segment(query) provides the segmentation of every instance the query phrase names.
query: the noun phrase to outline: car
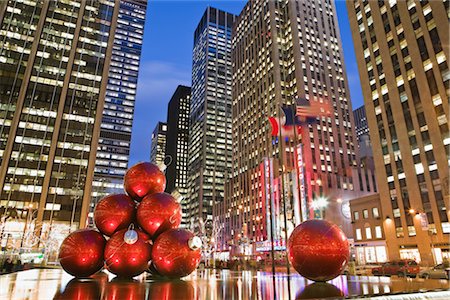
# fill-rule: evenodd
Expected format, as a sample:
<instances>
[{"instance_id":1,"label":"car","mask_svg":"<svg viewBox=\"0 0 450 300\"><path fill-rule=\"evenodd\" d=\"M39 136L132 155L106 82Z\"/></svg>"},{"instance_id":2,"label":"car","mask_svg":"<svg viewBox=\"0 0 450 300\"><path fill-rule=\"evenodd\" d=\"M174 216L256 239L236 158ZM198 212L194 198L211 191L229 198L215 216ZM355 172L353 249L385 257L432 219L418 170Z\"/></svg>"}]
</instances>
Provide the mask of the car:
<instances>
[{"instance_id":1,"label":"car","mask_svg":"<svg viewBox=\"0 0 450 300\"><path fill-rule=\"evenodd\" d=\"M362 265L356 265L352 267L351 266L349 263L345 268L342 273L344 275L349 275L366 276L370 276L371 274L371 269L377 267L379 267L379 265L370 264Z\"/></svg>"},{"instance_id":2,"label":"car","mask_svg":"<svg viewBox=\"0 0 450 300\"><path fill-rule=\"evenodd\" d=\"M403 259L399 260L396 260L385 263L380 266L381 267L376 267L372 269L372 273L374 276L389 275L387 276L393 275L397 275L400 277L408 276L412 277L416 277L419 272L420 272L420 268L416 261L409 259Z\"/></svg>"},{"instance_id":3,"label":"car","mask_svg":"<svg viewBox=\"0 0 450 300\"><path fill-rule=\"evenodd\" d=\"M450 268L450 264L448 263L442 263L430 268L428 268L421 271L418 275L420 278L424 278L429 279L427 278L444 279L449 279Z\"/></svg>"}]
</instances>

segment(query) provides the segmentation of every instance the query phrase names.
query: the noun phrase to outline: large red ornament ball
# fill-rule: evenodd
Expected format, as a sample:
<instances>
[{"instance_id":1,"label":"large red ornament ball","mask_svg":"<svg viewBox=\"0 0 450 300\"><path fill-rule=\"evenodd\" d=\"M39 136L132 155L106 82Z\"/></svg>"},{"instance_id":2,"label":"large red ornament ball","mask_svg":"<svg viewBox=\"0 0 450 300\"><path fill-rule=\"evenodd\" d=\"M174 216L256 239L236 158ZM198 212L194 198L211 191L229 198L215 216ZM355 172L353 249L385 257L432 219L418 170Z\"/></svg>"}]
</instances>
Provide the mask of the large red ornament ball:
<instances>
[{"instance_id":1,"label":"large red ornament ball","mask_svg":"<svg viewBox=\"0 0 450 300\"><path fill-rule=\"evenodd\" d=\"M155 194L147 195L138 206L137 211L137 220L139 225L154 239L163 232L170 229L178 228L181 222L181 205L176 201L174 197L166 193L157 193Z\"/></svg>"},{"instance_id":2,"label":"large red ornament ball","mask_svg":"<svg viewBox=\"0 0 450 300\"><path fill-rule=\"evenodd\" d=\"M288 241L288 254L289 260L297 272L304 277L314 281L327 281L339 276L345 267L349 259L349 244L347 238L342 230L336 225L324 220L308 220L296 227L292 233Z\"/></svg>"},{"instance_id":3,"label":"large red ornament ball","mask_svg":"<svg viewBox=\"0 0 450 300\"><path fill-rule=\"evenodd\" d=\"M160 193L164 191L166 184L166 179L164 174L155 164L147 162L142 162L135 165L128 170L125 175L124 182L124 187L128 195L137 201L140 201L144 196L155 193Z\"/></svg>"},{"instance_id":4,"label":"large red ornament ball","mask_svg":"<svg viewBox=\"0 0 450 300\"><path fill-rule=\"evenodd\" d=\"M195 236L192 232L184 229L171 229L161 234L154 242L152 253L152 262L160 275L173 278L180 278L188 275L196 269L201 259L201 242L200 238Z\"/></svg>"},{"instance_id":5,"label":"large red ornament ball","mask_svg":"<svg viewBox=\"0 0 450 300\"><path fill-rule=\"evenodd\" d=\"M128 227L133 222L135 215L135 202L128 196L124 194L112 194L101 199L96 206L94 212L94 222L99 231L108 236L111 236L115 232Z\"/></svg>"},{"instance_id":6,"label":"large red ornament ball","mask_svg":"<svg viewBox=\"0 0 450 300\"><path fill-rule=\"evenodd\" d=\"M99 232L91 229L82 229L71 233L65 238L60 247L58 258L63 269L68 273L76 277L87 277L99 271L103 266L104 252L106 240Z\"/></svg>"},{"instance_id":7,"label":"large red ornament ball","mask_svg":"<svg viewBox=\"0 0 450 300\"><path fill-rule=\"evenodd\" d=\"M125 235L128 229L124 229L117 232L107 241L104 254L106 267L110 272L122 277L130 278L138 275L145 271L148 267L148 263L151 258L151 251L152 249L150 237L142 231L137 229L137 240L130 244L126 242Z\"/></svg>"}]
</instances>

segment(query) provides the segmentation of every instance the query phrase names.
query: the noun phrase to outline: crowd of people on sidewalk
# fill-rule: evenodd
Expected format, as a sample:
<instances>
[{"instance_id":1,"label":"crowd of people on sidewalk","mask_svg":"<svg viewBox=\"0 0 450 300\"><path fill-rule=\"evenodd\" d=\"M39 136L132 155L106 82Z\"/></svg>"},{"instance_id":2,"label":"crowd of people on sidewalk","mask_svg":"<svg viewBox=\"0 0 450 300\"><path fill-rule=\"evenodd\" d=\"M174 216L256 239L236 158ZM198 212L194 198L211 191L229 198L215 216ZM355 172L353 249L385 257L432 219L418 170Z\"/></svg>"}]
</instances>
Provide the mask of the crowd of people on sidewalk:
<instances>
[{"instance_id":1,"label":"crowd of people on sidewalk","mask_svg":"<svg viewBox=\"0 0 450 300\"><path fill-rule=\"evenodd\" d=\"M0 262L0 274L6 274L19 271L30 269L30 267L31 267L29 263L24 263L19 259L15 259L8 257L1 259Z\"/></svg>"}]
</instances>

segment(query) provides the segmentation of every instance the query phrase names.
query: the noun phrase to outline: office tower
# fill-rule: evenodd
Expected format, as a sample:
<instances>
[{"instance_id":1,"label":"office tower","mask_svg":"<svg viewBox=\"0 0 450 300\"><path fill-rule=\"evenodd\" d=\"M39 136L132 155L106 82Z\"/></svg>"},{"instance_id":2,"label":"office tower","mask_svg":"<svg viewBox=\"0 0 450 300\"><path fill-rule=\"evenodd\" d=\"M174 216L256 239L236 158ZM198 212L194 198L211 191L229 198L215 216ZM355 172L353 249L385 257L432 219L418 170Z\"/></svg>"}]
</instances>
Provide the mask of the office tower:
<instances>
[{"instance_id":1,"label":"office tower","mask_svg":"<svg viewBox=\"0 0 450 300\"><path fill-rule=\"evenodd\" d=\"M114 35L118 16L118 1L103 0L73 1L33 1L1 1L0 6L0 87L0 199L2 219L1 230L2 246L5 239L13 239L15 246L26 247L48 245L48 239L62 239L70 231L85 225L89 206L99 133ZM39 242L27 243L40 238Z\"/></svg>"},{"instance_id":2,"label":"office tower","mask_svg":"<svg viewBox=\"0 0 450 300\"><path fill-rule=\"evenodd\" d=\"M231 171L231 88L232 84L231 45L231 29L236 16L208 6L200 21L194 35L192 82L192 91L190 111L189 146L188 173L188 200L187 208L189 212L189 222L197 226L201 220L205 223L207 219L212 219L212 211L213 203L223 201L225 181L229 178Z\"/></svg>"},{"instance_id":3,"label":"office tower","mask_svg":"<svg viewBox=\"0 0 450 300\"><path fill-rule=\"evenodd\" d=\"M369 135L369 130L367 121L365 108L364 105L354 110L353 112L355 124L355 130L356 138L359 143L360 140L360 136L363 135Z\"/></svg>"},{"instance_id":4,"label":"office tower","mask_svg":"<svg viewBox=\"0 0 450 300\"><path fill-rule=\"evenodd\" d=\"M359 165L356 171L358 174L358 179L360 191L366 190L368 192L377 192L377 186L375 172L375 167L373 155L372 146L370 142L370 137L365 108L364 105L353 111L354 118L355 122L355 128L356 138L358 143L359 153Z\"/></svg>"},{"instance_id":5,"label":"office tower","mask_svg":"<svg viewBox=\"0 0 450 300\"><path fill-rule=\"evenodd\" d=\"M272 242L278 250L283 249L287 232L304 220L311 218L325 218L340 225L351 237L351 228L348 213L348 201L358 193L354 186L353 169L357 164L357 150L354 143L353 118L334 3L328 1L249 1L236 21L233 34L233 175L227 207L218 207L229 226L225 228L221 243L227 248L231 242L238 253L267 252ZM295 133L291 136L272 135L268 117L275 117L280 125L294 123L293 116L284 116L281 109L288 107L303 113L318 107L327 108L331 114L319 113L314 123L304 124L301 134Z\"/></svg>"},{"instance_id":6,"label":"office tower","mask_svg":"<svg viewBox=\"0 0 450 300\"><path fill-rule=\"evenodd\" d=\"M98 200L109 194L116 193L123 193L123 178L128 166L133 118L140 59L141 54L147 1L126 0L120 2L117 27L115 32L104 107L95 169L91 207L92 210Z\"/></svg>"},{"instance_id":7,"label":"office tower","mask_svg":"<svg viewBox=\"0 0 450 300\"><path fill-rule=\"evenodd\" d=\"M187 201L187 171L188 153L189 131L189 116L190 106L191 88L186 86L179 85L172 97L168 105L167 122L167 133L165 153L167 160L168 166L166 170L166 192L171 193L176 190L181 195L182 213L183 217L182 219L183 225L186 221L187 217L186 199Z\"/></svg>"},{"instance_id":8,"label":"office tower","mask_svg":"<svg viewBox=\"0 0 450 300\"><path fill-rule=\"evenodd\" d=\"M167 124L163 122L158 122L152 134L151 139L151 144L150 161L158 165L162 165L165 161L166 154L165 153L167 133Z\"/></svg>"},{"instance_id":9,"label":"office tower","mask_svg":"<svg viewBox=\"0 0 450 300\"><path fill-rule=\"evenodd\" d=\"M448 122L449 116L448 96L450 75L448 67L449 51L448 17L449 1L397 1L384 2L366 1L350 1L347 5L362 86L374 157L384 221L383 225L387 241L389 259L410 258L425 264L439 263L450 256L448 243L450 230L449 215L449 176L449 146L450 142Z\"/></svg>"}]
</instances>

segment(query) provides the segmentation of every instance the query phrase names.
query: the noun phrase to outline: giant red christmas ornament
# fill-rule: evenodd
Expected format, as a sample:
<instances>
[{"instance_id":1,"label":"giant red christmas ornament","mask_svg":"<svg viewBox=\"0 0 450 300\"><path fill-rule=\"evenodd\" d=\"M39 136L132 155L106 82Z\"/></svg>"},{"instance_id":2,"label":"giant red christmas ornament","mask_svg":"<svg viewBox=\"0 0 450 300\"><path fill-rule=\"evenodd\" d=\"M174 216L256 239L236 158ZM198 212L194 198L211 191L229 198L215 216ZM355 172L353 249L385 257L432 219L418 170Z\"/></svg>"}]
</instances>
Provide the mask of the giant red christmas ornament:
<instances>
[{"instance_id":1,"label":"giant red christmas ornament","mask_svg":"<svg viewBox=\"0 0 450 300\"><path fill-rule=\"evenodd\" d=\"M137 213L137 220L140 226L154 239L163 232L169 229L178 228L181 222L181 207L174 197L166 193L157 193L155 194L147 195L138 206Z\"/></svg>"},{"instance_id":2,"label":"giant red christmas ornament","mask_svg":"<svg viewBox=\"0 0 450 300\"><path fill-rule=\"evenodd\" d=\"M103 266L103 258L106 240L99 232L89 229L82 229L71 233L65 238L60 247L58 258L63 269L68 273L76 277L87 277L99 271Z\"/></svg>"},{"instance_id":3,"label":"giant red christmas ornament","mask_svg":"<svg viewBox=\"0 0 450 300\"><path fill-rule=\"evenodd\" d=\"M144 196L155 193L160 193L164 191L166 184L166 179L164 173L154 164L147 162L142 162L135 165L128 170L125 175L124 182L124 187L128 195L137 201L140 201Z\"/></svg>"},{"instance_id":4,"label":"giant red christmas ornament","mask_svg":"<svg viewBox=\"0 0 450 300\"><path fill-rule=\"evenodd\" d=\"M94 210L94 222L99 231L108 236L110 236L116 231L129 227L135 216L135 202L128 196L124 194L113 194L105 197L99 201Z\"/></svg>"},{"instance_id":5,"label":"giant red christmas ornament","mask_svg":"<svg viewBox=\"0 0 450 300\"><path fill-rule=\"evenodd\" d=\"M292 233L288 241L288 254L289 260L299 274L313 281L327 281L336 277L343 271L349 259L349 244L347 238L342 230L336 225L324 220L308 220L296 227Z\"/></svg>"},{"instance_id":6,"label":"giant red christmas ornament","mask_svg":"<svg viewBox=\"0 0 450 300\"><path fill-rule=\"evenodd\" d=\"M151 257L151 244L150 237L140 230L136 230L137 235L137 239L131 239L126 237L127 229L124 229L114 234L108 241L106 244L104 255L106 268L111 272L121 277L126 277L130 278L138 275L145 271L148 267L148 263Z\"/></svg>"},{"instance_id":7,"label":"giant red christmas ornament","mask_svg":"<svg viewBox=\"0 0 450 300\"><path fill-rule=\"evenodd\" d=\"M177 278L186 276L193 272L197 267L200 261L201 255L201 240L188 230L182 229L171 229L164 232L155 240L152 251L152 262L160 275L168 277Z\"/></svg>"}]
</instances>

